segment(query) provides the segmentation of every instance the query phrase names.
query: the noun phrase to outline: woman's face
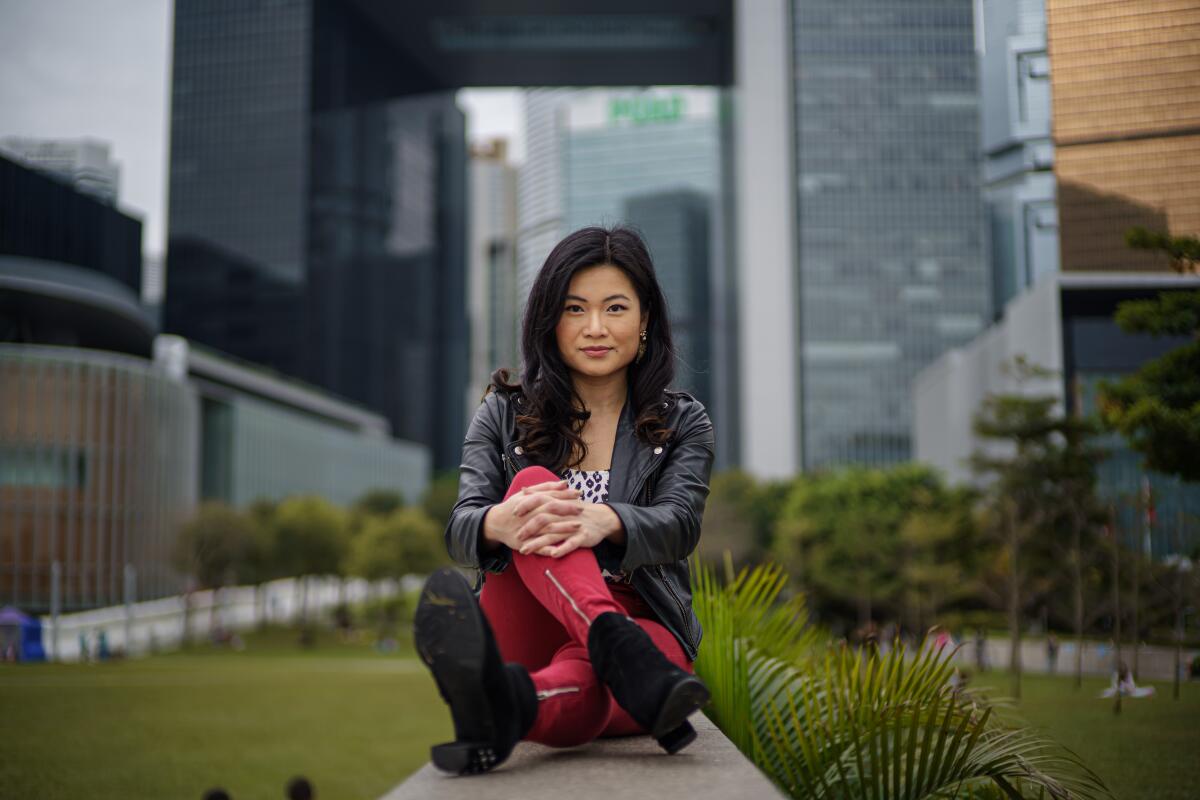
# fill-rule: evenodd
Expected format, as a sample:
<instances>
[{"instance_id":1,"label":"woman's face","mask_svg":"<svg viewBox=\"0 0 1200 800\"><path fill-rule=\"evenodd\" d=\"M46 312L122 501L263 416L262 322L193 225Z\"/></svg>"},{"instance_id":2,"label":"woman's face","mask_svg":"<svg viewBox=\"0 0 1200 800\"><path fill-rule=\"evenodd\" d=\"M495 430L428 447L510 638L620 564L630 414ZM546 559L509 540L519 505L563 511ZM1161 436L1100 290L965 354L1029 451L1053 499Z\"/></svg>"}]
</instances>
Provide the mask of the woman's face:
<instances>
[{"instance_id":1,"label":"woman's face","mask_svg":"<svg viewBox=\"0 0 1200 800\"><path fill-rule=\"evenodd\" d=\"M556 330L556 334L560 355L574 375L593 377L604 377L625 369L636 358L640 334L647 321L632 283L624 271L612 265L600 265L578 271L570 282Z\"/></svg>"}]
</instances>

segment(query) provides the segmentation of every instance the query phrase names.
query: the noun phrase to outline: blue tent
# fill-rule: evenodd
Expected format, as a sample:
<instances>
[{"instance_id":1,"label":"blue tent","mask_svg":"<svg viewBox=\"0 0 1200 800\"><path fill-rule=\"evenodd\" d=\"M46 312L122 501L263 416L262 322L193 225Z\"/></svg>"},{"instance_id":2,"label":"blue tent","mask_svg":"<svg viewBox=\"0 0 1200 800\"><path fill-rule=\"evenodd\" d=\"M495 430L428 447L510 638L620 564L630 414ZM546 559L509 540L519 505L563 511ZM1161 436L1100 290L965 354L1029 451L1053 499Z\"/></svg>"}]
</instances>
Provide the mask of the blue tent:
<instances>
[{"instance_id":1,"label":"blue tent","mask_svg":"<svg viewBox=\"0 0 1200 800\"><path fill-rule=\"evenodd\" d=\"M39 620L26 614L11 606L7 606L0 610L0 660L14 659L18 661L45 661L45 654L42 642L42 627Z\"/></svg>"}]
</instances>

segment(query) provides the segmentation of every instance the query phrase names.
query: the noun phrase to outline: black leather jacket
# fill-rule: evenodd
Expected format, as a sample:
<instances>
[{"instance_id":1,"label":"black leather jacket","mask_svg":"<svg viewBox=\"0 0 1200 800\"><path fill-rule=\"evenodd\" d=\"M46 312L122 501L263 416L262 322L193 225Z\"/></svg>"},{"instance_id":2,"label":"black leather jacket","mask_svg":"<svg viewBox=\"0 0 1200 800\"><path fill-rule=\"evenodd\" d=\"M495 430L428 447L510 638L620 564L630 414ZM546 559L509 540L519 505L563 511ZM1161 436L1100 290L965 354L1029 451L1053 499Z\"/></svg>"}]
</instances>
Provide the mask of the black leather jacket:
<instances>
[{"instance_id":1,"label":"black leather jacket","mask_svg":"<svg viewBox=\"0 0 1200 800\"><path fill-rule=\"evenodd\" d=\"M633 586L656 614L660 622L679 640L689 660L695 660L703 631L691 605L690 573L686 560L698 543L714 455L713 427L702 404L687 393L668 391L662 396L667 425L674 433L664 446L650 445L638 438L633 430L634 412L630 398L620 415L611 465L608 503L623 523L626 539L624 546L605 541L595 548L598 557L607 556L630 576ZM481 587L483 571L501 572L511 564L511 552L507 546L481 553L483 521L488 508L501 502L516 472L532 464L514 438L516 409L522 401L520 394L490 392L478 408L465 436L457 501L451 513L445 534L448 552L457 563L480 570L476 591Z\"/></svg>"}]
</instances>

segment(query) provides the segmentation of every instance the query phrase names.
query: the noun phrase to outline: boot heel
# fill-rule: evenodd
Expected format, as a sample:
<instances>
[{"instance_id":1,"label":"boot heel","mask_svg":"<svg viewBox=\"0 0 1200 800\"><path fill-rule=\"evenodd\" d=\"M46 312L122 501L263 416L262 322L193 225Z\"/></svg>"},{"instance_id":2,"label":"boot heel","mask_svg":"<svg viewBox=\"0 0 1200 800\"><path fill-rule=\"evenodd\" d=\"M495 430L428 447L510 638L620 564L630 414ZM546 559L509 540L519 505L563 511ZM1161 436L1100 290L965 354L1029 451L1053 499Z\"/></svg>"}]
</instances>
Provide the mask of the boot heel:
<instances>
[{"instance_id":1,"label":"boot heel","mask_svg":"<svg viewBox=\"0 0 1200 800\"><path fill-rule=\"evenodd\" d=\"M499 762L496 751L490 744L475 742L453 742L432 746L431 757L435 766L442 770L460 775L481 773L489 770Z\"/></svg>"},{"instance_id":2,"label":"boot heel","mask_svg":"<svg viewBox=\"0 0 1200 800\"><path fill-rule=\"evenodd\" d=\"M656 739L659 745L669 754L673 754L681 750L696 739L697 735L691 723L686 721L675 729Z\"/></svg>"},{"instance_id":3,"label":"boot heel","mask_svg":"<svg viewBox=\"0 0 1200 800\"><path fill-rule=\"evenodd\" d=\"M687 718L706 704L709 699L709 692L701 680L694 675L685 674L674 685L663 700L650 731L655 738L665 738L672 735L683 725L687 723Z\"/></svg>"}]
</instances>

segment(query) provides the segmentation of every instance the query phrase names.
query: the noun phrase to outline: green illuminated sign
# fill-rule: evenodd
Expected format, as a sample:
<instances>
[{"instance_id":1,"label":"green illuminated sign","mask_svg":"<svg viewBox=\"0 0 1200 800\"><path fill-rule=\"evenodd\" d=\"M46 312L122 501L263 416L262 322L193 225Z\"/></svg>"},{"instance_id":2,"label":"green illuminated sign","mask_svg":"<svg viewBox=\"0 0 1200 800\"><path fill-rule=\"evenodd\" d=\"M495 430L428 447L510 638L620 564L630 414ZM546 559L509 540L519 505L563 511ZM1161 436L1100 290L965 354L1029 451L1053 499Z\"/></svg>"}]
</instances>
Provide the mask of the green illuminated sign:
<instances>
[{"instance_id":1,"label":"green illuminated sign","mask_svg":"<svg viewBox=\"0 0 1200 800\"><path fill-rule=\"evenodd\" d=\"M683 117L685 100L683 95L660 96L640 96L613 98L609 106L609 125L615 125L626 121L636 125L662 122L675 121Z\"/></svg>"}]
</instances>

